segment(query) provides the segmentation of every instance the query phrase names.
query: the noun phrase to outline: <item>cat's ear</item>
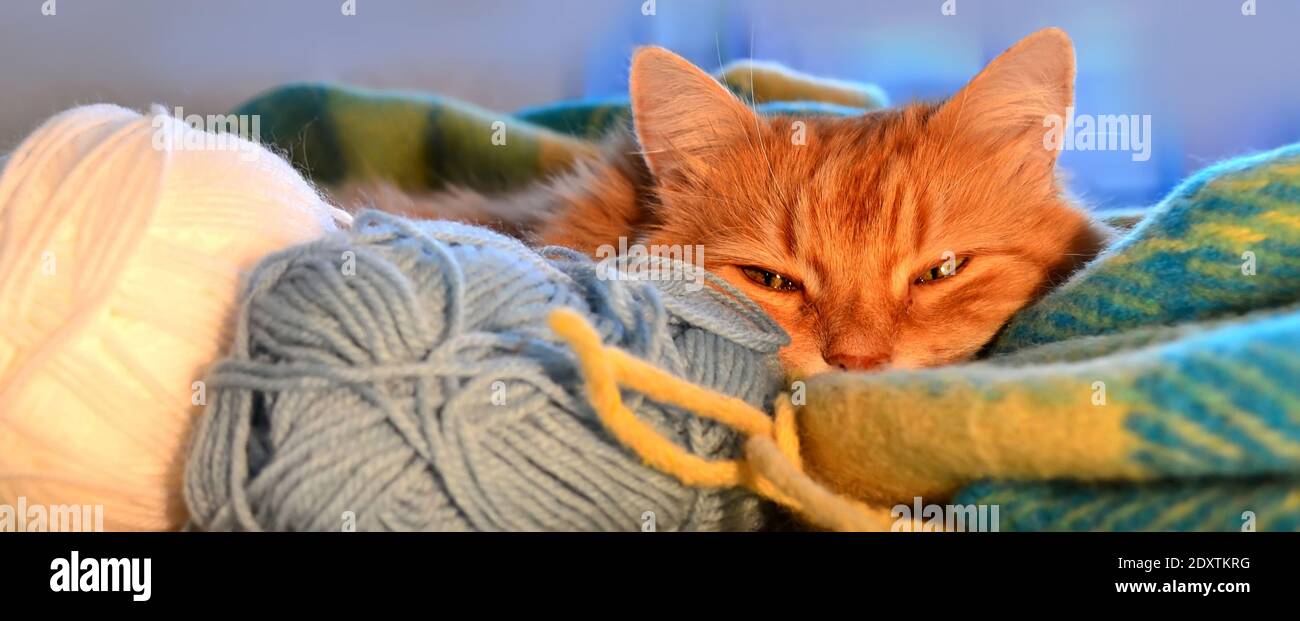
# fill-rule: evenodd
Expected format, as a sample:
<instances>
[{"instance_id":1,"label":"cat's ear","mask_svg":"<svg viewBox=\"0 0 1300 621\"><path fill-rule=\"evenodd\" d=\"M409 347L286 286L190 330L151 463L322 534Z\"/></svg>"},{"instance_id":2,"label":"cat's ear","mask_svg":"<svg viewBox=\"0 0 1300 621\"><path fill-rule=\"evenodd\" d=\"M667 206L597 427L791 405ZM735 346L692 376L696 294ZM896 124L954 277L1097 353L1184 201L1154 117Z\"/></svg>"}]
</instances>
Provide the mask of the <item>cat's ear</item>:
<instances>
[{"instance_id":1,"label":"cat's ear","mask_svg":"<svg viewBox=\"0 0 1300 621\"><path fill-rule=\"evenodd\" d=\"M630 95L635 131L647 164L654 175L660 176L675 170L707 166L707 158L710 152L744 137L755 128L756 119L753 112L715 79L680 56L660 47L643 47L634 54L630 72Z\"/></svg>"},{"instance_id":2,"label":"cat's ear","mask_svg":"<svg viewBox=\"0 0 1300 621\"><path fill-rule=\"evenodd\" d=\"M1045 138L1051 127L1066 117L1074 99L1075 57L1072 41L1061 29L1049 28L1030 34L996 58L936 112L935 120L945 122L957 133L997 147L1021 150L1027 159L1040 159L1049 166L1054 165L1058 152Z\"/></svg>"}]
</instances>

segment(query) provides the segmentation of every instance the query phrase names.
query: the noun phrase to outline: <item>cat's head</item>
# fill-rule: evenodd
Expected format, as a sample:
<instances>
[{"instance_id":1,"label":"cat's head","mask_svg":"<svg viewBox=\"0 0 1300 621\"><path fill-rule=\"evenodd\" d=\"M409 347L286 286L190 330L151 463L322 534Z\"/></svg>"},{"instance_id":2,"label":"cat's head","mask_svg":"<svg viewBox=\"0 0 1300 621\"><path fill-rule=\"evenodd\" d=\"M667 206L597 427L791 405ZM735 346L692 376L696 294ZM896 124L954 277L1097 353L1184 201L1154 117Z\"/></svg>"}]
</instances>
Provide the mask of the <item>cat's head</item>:
<instances>
[{"instance_id":1,"label":"cat's head","mask_svg":"<svg viewBox=\"0 0 1300 621\"><path fill-rule=\"evenodd\" d=\"M853 118L761 118L706 73L665 49L644 47L635 56L631 72L631 95L636 134L662 203L647 242L703 245L705 266L745 292L788 331L793 341L780 355L794 373L811 374L826 370L932 366L966 359L981 349L1014 313L1101 249L1106 231L1062 198L1055 172L1058 151L1045 147L1045 120L1072 105L1075 68L1072 44L1063 32L1053 29L1034 33L998 57L946 103L910 105Z\"/></svg>"}]
</instances>

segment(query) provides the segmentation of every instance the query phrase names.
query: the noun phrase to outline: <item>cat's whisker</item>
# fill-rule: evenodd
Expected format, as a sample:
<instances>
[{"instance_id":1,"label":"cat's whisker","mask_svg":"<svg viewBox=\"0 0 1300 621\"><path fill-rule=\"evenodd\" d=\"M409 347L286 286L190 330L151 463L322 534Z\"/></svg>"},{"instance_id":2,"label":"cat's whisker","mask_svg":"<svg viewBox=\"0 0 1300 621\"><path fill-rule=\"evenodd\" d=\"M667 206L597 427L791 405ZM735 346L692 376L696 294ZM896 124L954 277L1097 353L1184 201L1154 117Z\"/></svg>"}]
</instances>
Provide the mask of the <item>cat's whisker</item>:
<instances>
[{"instance_id":1,"label":"cat's whisker","mask_svg":"<svg viewBox=\"0 0 1300 621\"><path fill-rule=\"evenodd\" d=\"M749 65L749 99L748 104L754 124L754 134L752 138L746 133L745 137L751 151L760 153L767 167L769 184L775 194L779 196L784 203L789 205L789 199L778 181L768 153L764 144L764 139L761 125L762 121L759 117L756 108L753 67L754 49L754 28L751 22L751 31L749 57L751 61ZM720 42L717 31L715 34L715 44L720 70L723 64L720 49ZM754 146L757 139L757 148Z\"/></svg>"}]
</instances>

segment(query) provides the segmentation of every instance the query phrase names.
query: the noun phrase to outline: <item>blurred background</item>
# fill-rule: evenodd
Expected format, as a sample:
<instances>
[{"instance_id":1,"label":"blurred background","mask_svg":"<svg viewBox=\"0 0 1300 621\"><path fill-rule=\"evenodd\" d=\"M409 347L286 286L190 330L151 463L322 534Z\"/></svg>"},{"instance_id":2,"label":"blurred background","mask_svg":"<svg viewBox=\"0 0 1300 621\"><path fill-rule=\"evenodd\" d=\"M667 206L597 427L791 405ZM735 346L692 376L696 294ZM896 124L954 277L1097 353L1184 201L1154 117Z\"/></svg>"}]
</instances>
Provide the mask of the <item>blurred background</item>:
<instances>
[{"instance_id":1,"label":"blurred background","mask_svg":"<svg viewBox=\"0 0 1300 621\"><path fill-rule=\"evenodd\" d=\"M344 0L0 0L0 149L7 152L45 117L74 105L102 101L142 108L155 101L198 114L223 113L265 89L291 81L325 80L379 88L432 91L506 111L561 99L624 94L627 62L634 46L651 43L668 46L710 71L733 59L749 57L778 61L804 72L879 84L895 103L947 96L1018 38L1045 26L1063 27L1075 40L1079 63L1076 112L1152 116L1151 159L1134 162L1129 152L1067 152L1061 157L1075 191L1098 209L1152 204L1189 172L1225 157L1300 140L1300 0L654 0L652 16L646 0L351 0L356 15L343 15ZM1252 6L1256 15L1243 15L1243 5Z\"/></svg>"}]
</instances>

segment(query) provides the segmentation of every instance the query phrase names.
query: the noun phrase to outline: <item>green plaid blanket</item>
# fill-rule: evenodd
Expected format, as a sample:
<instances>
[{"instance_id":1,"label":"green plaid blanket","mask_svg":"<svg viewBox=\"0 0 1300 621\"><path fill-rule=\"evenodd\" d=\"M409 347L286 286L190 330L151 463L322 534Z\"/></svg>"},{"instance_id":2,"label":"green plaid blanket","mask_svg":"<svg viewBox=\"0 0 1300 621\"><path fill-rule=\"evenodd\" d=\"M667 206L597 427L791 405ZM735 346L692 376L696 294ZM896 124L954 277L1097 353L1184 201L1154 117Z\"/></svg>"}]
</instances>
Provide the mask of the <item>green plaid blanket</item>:
<instances>
[{"instance_id":1,"label":"green plaid blanket","mask_svg":"<svg viewBox=\"0 0 1300 621\"><path fill-rule=\"evenodd\" d=\"M1117 221L1136 227L1080 275L1015 317L991 346L992 357L975 363L931 370L817 376L810 381L800 420L838 420L845 426L827 432L858 438L869 451L844 456L886 493L903 499L913 491L960 504L998 505L1002 530L1300 529L1300 231L1300 146L1224 162L1190 178L1143 217L1120 213ZM237 114L261 114L263 137L310 178L326 187L381 178L408 190L436 190L455 184L486 191L506 190L563 170L611 128L626 122L627 101L618 99L566 102L504 114L429 94L378 92L333 85L301 84L278 88L239 107ZM822 81L760 63L741 63L719 73L723 82L762 111L849 115L886 104L875 87Z\"/></svg>"}]
</instances>

